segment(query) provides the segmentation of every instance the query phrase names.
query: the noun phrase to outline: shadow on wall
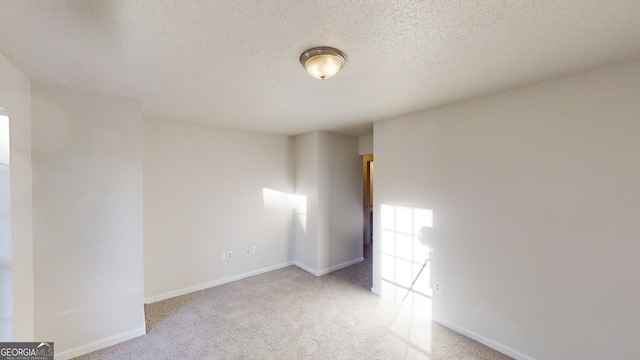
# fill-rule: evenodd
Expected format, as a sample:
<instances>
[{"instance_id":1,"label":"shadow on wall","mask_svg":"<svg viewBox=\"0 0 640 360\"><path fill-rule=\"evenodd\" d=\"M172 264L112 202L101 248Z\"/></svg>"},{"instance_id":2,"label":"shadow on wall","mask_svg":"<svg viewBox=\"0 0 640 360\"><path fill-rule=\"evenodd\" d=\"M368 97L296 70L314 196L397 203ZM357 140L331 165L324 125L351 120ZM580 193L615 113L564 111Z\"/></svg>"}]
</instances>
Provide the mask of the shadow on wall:
<instances>
[{"instance_id":1,"label":"shadow on wall","mask_svg":"<svg viewBox=\"0 0 640 360\"><path fill-rule=\"evenodd\" d=\"M383 204L380 209L381 223L381 296L390 299L419 313L430 316L432 291L430 281L431 276L430 249L428 245L428 234L433 226L433 213L431 209L416 208Z\"/></svg>"}]
</instances>

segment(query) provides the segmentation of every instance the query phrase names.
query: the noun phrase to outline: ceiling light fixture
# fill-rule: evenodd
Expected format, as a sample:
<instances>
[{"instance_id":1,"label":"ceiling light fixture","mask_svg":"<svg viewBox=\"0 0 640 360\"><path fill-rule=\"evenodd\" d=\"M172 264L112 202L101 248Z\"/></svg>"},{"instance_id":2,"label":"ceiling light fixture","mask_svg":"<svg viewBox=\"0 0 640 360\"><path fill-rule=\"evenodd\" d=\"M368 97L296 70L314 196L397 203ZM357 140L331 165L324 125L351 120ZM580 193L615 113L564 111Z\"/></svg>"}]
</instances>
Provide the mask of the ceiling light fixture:
<instances>
[{"instance_id":1,"label":"ceiling light fixture","mask_svg":"<svg viewBox=\"0 0 640 360\"><path fill-rule=\"evenodd\" d=\"M329 47L315 47L302 53L300 57L300 62L310 75L317 79L324 80L335 76L342 67L346 63L347 57L343 52L335 48Z\"/></svg>"}]
</instances>

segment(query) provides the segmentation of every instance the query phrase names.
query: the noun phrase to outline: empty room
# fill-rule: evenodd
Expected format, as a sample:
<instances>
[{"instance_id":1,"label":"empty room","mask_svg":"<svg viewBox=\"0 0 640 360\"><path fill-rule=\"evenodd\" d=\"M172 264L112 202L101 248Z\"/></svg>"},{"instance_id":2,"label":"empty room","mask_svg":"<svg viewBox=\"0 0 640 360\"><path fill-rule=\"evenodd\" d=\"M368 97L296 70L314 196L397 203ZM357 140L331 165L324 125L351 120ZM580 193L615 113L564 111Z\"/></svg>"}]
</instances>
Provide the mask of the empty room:
<instances>
[{"instance_id":1,"label":"empty room","mask_svg":"<svg viewBox=\"0 0 640 360\"><path fill-rule=\"evenodd\" d=\"M494 359L543 360L640 358L640 272L637 259L640 247L640 2L635 0L443 1L320 1L0 0L0 358L50 351L56 359Z\"/></svg>"}]
</instances>

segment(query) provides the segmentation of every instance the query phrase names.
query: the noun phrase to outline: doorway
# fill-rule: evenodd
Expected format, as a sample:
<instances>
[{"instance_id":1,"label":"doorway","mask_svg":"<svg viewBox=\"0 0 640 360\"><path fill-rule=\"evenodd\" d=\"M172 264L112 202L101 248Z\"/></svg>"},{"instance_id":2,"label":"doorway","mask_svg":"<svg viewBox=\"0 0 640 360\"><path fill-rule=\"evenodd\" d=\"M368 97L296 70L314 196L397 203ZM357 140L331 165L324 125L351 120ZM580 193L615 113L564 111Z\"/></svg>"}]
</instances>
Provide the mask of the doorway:
<instances>
[{"instance_id":1,"label":"doorway","mask_svg":"<svg viewBox=\"0 0 640 360\"><path fill-rule=\"evenodd\" d=\"M362 159L363 169L363 255L366 260L372 260L373 226L373 211L374 207L373 192L374 163L372 153L367 155L363 155Z\"/></svg>"}]
</instances>

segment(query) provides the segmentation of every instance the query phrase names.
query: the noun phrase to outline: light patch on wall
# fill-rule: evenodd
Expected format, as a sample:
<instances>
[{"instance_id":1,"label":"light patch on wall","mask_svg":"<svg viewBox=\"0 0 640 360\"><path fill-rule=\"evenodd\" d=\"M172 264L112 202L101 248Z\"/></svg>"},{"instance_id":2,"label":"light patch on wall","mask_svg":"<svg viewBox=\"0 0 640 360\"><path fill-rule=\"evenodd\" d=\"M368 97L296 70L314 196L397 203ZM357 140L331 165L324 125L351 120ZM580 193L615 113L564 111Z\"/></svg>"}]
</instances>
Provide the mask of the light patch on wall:
<instances>
[{"instance_id":1,"label":"light patch on wall","mask_svg":"<svg viewBox=\"0 0 640 360\"><path fill-rule=\"evenodd\" d=\"M306 195L301 195L291 194L268 188L262 188L263 198L263 203L265 208L289 210L294 210L302 229L306 232L307 206L307 199Z\"/></svg>"},{"instance_id":2,"label":"light patch on wall","mask_svg":"<svg viewBox=\"0 0 640 360\"><path fill-rule=\"evenodd\" d=\"M9 142L10 137L9 132L10 132L9 119L7 116L0 113L0 164L9 165L9 157L10 149Z\"/></svg>"},{"instance_id":3,"label":"light patch on wall","mask_svg":"<svg viewBox=\"0 0 640 360\"><path fill-rule=\"evenodd\" d=\"M302 230L306 233L307 219L307 197L304 195L295 195L295 201L296 217L298 220Z\"/></svg>"},{"instance_id":4,"label":"light patch on wall","mask_svg":"<svg viewBox=\"0 0 640 360\"><path fill-rule=\"evenodd\" d=\"M13 285L12 262L11 208L10 201L10 132L9 118L0 112L0 341L7 342L13 340Z\"/></svg>"},{"instance_id":5,"label":"light patch on wall","mask_svg":"<svg viewBox=\"0 0 640 360\"><path fill-rule=\"evenodd\" d=\"M268 208L277 209L292 209L294 204L293 199L294 195L279 191L267 188L262 188L263 196L263 201L264 207Z\"/></svg>"},{"instance_id":6,"label":"light patch on wall","mask_svg":"<svg viewBox=\"0 0 640 360\"><path fill-rule=\"evenodd\" d=\"M433 211L430 209L416 208L383 204L380 209L381 219L381 295L425 315L430 315L432 290L430 284L430 254L431 250L427 244L429 229L433 228Z\"/></svg>"}]
</instances>

